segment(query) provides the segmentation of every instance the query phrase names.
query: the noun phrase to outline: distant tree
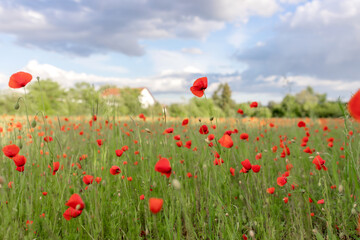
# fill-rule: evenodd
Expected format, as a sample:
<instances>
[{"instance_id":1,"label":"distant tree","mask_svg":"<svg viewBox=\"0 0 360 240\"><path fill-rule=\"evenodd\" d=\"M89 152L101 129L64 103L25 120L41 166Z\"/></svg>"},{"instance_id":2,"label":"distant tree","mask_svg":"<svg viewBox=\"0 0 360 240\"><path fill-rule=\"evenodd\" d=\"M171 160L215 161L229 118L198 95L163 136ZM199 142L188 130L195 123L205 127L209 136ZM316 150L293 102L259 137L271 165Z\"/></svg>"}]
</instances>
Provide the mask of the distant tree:
<instances>
[{"instance_id":1,"label":"distant tree","mask_svg":"<svg viewBox=\"0 0 360 240\"><path fill-rule=\"evenodd\" d=\"M235 113L234 106L235 108L235 102L231 98L232 93L230 87L228 83L224 83L226 84L220 84L219 86L213 94L212 99L215 104L220 108L222 109L226 116L233 116Z\"/></svg>"}]
</instances>

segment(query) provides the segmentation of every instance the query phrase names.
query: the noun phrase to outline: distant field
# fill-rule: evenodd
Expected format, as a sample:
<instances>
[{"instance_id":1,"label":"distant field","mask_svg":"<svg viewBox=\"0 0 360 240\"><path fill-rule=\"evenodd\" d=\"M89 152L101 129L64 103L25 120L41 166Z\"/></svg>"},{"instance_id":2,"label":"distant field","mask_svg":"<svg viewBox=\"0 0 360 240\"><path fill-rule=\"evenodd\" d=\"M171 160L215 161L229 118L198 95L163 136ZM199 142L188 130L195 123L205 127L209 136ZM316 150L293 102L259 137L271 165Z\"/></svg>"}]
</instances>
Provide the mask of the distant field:
<instances>
[{"instance_id":1,"label":"distant field","mask_svg":"<svg viewBox=\"0 0 360 240\"><path fill-rule=\"evenodd\" d=\"M183 119L145 116L146 121L138 117L117 119L97 117L96 121L91 117L48 117L45 122L41 116L35 121L24 117L2 116L0 120L1 149L13 143L21 147L19 154L26 157L26 164L16 170L20 160L12 160L1 153L0 162L0 239L235 239L356 239L360 236L358 199L360 195L359 180L359 126L349 120L337 119L259 119L255 118L221 119L189 119L188 125L182 125ZM78 216L67 221L63 215L68 208L65 204L74 193L79 194L85 206ZM156 215L149 210L149 198L163 198L161 209ZM218 142L226 133L234 143L231 147L226 136L227 149ZM117 175L111 175L111 168L117 165L121 172ZM169 159L170 166L157 163L162 158ZM199 131L203 124L208 127L208 134L203 127L202 135ZM54 172L55 162L59 162L58 170ZM300 121L307 126L298 127Z\"/></svg>"}]
</instances>

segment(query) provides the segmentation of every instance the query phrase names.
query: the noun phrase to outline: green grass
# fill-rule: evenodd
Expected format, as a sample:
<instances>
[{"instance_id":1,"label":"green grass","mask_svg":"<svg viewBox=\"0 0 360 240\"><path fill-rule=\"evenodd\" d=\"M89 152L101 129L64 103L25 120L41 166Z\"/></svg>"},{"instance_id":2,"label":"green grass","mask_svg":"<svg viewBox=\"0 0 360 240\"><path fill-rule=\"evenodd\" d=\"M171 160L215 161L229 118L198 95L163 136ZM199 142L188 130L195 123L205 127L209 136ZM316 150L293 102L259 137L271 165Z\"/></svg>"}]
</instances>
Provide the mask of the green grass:
<instances>
[{"instance_id":1,"label":"green grass","mask_svg":"<svg viewBox=\"0 0 360 240\"><path fill-rule=\"evenodd\" d=\"M5 180L0 191L0 239L220 239L241 239L244 233L251 240L250 232L254 233L254 239L355 239L359 237L356 230L358 221L359 175L359 134L354 123L348 122L346 128L341 121L330 120L326 123L330 131L323 131L323 126L316 120L307 122L310 135L308 145L316 150L312 155L305 153L300 145L306 131L297 127L298 120L267 120L266 124L257 121L234 119L210 123L204 118L201 123L193 118L188 126L181 126L182 119L167 121L147 121L126 119L100 118L90 127L88 123L90 119L72 118L67 122L62 118L48 118L46 124L39 119L31 138L27 137L28 123L24 118L16 117L14 121L23 123L22 129L7 130L11 117L1 117L0 126L4 129L0 140L1 148L11 142L23 146L19 153L27 158L24 173L16 172L14 162L1 153L0 162L0 174ZM78 193L85 202L85 209L79 217L66 221L62 215L68 207L64 205L73 193ZM173 174L168 179L153 169L160 156L170 159ZM231 135L235 145L229 149L224 148L216 142L225 132L236 128L238 132ZM164 203L161 211L155 215L150 212L148 202L150 197L163 198ZM251 163L261 165L260 172L239 173L242 167L241 161L249 159ZM211 149L205 139L207 135L201 135L198 130L202 124L208 124L210 133L215 134L214 145ZM276 184L276 178L285 172L288 163L293 165L286 185L281 187ZM82 178L85 174L103 178L100 184L93 182L86 191ZM318 151L326 163L327 171L316 169L312 161ZM280 135L288 137L285 142L292 153L281 159ZM175 135L180 135L183 143L192 139L192 149L176 147ZM62 166L54 176L48 166L58 160ZM214 166L214 151L218 152L224 161L222 165ZM115 155L115 151L125 145L130 148L120 158ZM113 176L109 171L112 165L120 166L121 174ZM176 190L171 184L174 179L180 180L181 188ZM244 132L249 134L249 141L240 140L239 135ZM46 144L42 138L50 134L55 140ZM162 134L167 127L174 127L174 134ZM334 137L334 146L330 148L327 141L329 137ZM275 193L271 195L265 191L271 187L275 187ZM261 160L255 160L256 150L262 154ZM96 139L104 139L104 144L99 148ZM235 177L230 174L230 167L235 168ZM79 161L82 154L87 154L87 159ZM325 204L316 204L319 199L325 199ZM283 202L283 197L290 197L287 204ZM277 152L271 152L274 145L278 146ZM11 189L6 185L10 181L14 182ZM269 122L276 123L274 128L269 127ZM349 137L348 130L353 130L354 134ZM38 137L39 132L45 132L44 136ZM309 196L313 199L314 203L309 203ZM49 192L47 196L42 195L43 191ZM192 174L191 178L186 177L188 172ZM144 193L145 201L139 198ZM27 220L34 222L26 226ZM216 130L209 127L216 124ZM80 163L82 168L78 168L76 163ZM79 136L81 130L85 135ZM126 180L131 176L133 181ZM60 130L65 125L65 131ZM40 217L44 212L46 217ZM138 156L133 153L139 151ZM296 186L293 191L292 184Z\"/></svg>"}]
</instances>

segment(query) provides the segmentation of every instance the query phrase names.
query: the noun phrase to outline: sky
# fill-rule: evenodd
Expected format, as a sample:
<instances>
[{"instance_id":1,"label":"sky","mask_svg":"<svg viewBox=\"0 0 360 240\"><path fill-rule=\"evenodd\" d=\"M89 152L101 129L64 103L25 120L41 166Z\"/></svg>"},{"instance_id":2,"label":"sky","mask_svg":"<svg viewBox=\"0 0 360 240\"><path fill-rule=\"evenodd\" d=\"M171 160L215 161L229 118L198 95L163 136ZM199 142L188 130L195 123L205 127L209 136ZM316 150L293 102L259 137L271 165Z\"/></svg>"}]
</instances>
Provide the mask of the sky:
<instances>
[{"instance_id":1,"label":"sky","mask_svg":"<svg viewBox=\"0 0 360 240\"><path fill-rule=\"evenodd\" d=\"M120 87L147 87L159 102L165 104L178 102L184 103L193 96L189 89L196 78L207 76L210 83L206 92L209 97L221 83L228 83L232 91L232 98L237 102L258 101L266 105L269 101L280 101L288 93L294 94L311 85L317 93L327 93L328 99L346 101L360 88L360 0L156 0L0 0L0 90L8 89L9 77L15 72L26 71L43 79L49 78L60 83L63 88L73 87L76 82L88 82L98 87L105 84L111 84Z\"/></svg>"}]
</instances>

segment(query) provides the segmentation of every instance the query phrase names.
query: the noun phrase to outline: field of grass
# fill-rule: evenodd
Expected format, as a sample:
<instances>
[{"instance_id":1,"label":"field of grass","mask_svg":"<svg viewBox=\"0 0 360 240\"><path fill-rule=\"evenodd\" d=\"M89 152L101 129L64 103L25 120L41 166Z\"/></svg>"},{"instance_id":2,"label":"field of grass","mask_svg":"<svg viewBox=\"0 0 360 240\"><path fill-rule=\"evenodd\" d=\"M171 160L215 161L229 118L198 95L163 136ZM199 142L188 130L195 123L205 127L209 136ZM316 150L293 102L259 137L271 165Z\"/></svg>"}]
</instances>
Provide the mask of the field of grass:
<instances>
[{"instance_id":1,"label":"field of grass","mask_svg":"<svg viewBox=\"0 0 360 240\"><path fill-rule=\"evenodd\" d=\"M305 127L298 127L299 119L215 119L211 122L207 119L190 119L188 125L182 126L182 119L149 118L145 120L139 118L119 119L98 117L95 122L91 117L75 118L53 117L36 119L36 125L25 117L1 116L1 148L14 143L22 148L18 155L24 155L27 160L23 172L17 171L13 160L1 153L0 162L0 239L229 239L357 239L358 235L359 160L359 132L356 124L346 119L346 128L343 120L316 120L304 119ZM65 204L74 193L78 193L86 205L80 215L68 221L62 216L68 208ZM154 169L160 158L167 158L172 166L169 178ZM149 208L149 198L162 198L163 202L161 211L154 215ZM218 141L227 130L233 141L233 146L229 148L221 146ZM260 171L244 171L242 163L247 158L252 166L260 165ZM319 171L313 161L318 154L325 162ZM86 174L94 177L92 184L86 185L82 179ZM121 173L113 176L109 170L113 166L119 166ZM209 134L200 134L199 130L202 125L208 125ZM59 170L53 175L53 162L60 162ZM277 182L282 175L287 183L281 187ZM116 154L116 150L128 147L119 158ZM241 133L248 133L248 139L240 140ZM44 141L45 136L51 136L53 141ZM168 128L173 128L173 133L165 133ZM216 137L212 140L207 139L210 134ZM274 194L270 194L270 188L275 188ZM309 146L310 153L303 152ZM100 182L94 181L97 177L101 178Z\"/></svg>"}]
</instances>

